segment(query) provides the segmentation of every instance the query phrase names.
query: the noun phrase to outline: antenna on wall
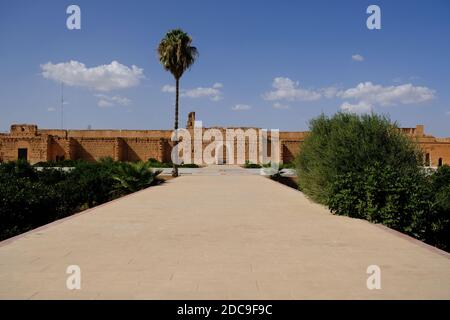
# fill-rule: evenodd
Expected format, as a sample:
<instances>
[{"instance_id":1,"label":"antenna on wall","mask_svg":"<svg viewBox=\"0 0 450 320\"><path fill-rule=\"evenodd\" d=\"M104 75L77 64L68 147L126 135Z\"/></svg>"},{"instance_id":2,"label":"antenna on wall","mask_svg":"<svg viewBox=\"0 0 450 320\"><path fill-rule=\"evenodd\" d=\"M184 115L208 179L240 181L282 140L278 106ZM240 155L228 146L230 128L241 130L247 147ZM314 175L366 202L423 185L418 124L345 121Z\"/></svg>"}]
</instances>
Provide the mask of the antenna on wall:
<instances>
[{"instance_id":1,"label":"antenna on wall","mask_svg":"<svg viewBox=\"0 0 450 320\"><path fill-rule=\"evenodd\" d=\"M61 84L61 130L65 129L64 128L64 97L64 86L62 81Z\"/></svg>"}]
</instances>

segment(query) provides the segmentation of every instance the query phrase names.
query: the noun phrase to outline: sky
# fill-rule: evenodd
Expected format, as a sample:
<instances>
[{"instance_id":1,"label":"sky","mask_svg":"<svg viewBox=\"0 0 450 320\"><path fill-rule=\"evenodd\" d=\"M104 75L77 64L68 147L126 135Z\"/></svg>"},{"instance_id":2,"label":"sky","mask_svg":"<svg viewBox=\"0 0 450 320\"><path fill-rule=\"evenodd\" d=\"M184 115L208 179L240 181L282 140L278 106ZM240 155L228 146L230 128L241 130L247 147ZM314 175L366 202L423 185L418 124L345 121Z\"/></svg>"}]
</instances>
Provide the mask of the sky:
<instances>
[{"instance_id":1,"label":"sky","mask_svg":"<svg viewBox=\"0 0 450 320\"><path fill-rule=\"evenodd\" d=\"M204 126L246 126L293 131L307 131L309 121L323 112L329 116L339 111L361 113L374 112L388 115L402 127L413 127L423 123L427 134L450 138L450 0L375 1L353 0L332 1L242 0L214 1L210 0L172 1L105 0L87 1L42 0L38 1L0 0L0 131L8 131L11 123L31 123L43 128L60 128L62 115L64 129L172 129L174 119L174 78L159 64L156 49L167 30L180 27L191 36L199 52L198 60L181 78L180 126L185 126L188 112L193 111ZM82 29L68 29L66 22L70 15L66 11L71 4L79 5ZM370 5L378 5L381 12L381 29L368 29L366 22L371 15L365 12ZM64 113L61 112L61 83L64 83Z\"/></svg>"}]
</instances>

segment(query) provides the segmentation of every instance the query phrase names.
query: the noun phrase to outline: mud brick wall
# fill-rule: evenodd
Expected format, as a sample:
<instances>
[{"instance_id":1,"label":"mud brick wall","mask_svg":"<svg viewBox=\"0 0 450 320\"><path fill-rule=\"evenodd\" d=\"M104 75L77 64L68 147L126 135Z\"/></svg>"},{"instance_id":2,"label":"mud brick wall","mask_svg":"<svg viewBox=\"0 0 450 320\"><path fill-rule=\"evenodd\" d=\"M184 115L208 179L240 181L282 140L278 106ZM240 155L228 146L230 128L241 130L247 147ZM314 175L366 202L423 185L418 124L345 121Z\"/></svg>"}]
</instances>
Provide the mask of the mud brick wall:
<instances>
[{"instance_id":1,"label":"mud brick wall","mask_svg":"<svg viewBox=\"0 0 450 320\"><path fill-rule=\"evenodd\" d=\"M293 161L298 153L299 153L302 141L282 140L280 144L281 144L281 156L280 156L283 161L283 163L288 163Z\"/></svg>"},{"instance_id":2,"label":"mud brick wall","mask_svg":"<svg viewBox=\"0 0 450 320\"><path fill-rule=\"evenodd\" d=\"M70 141L67 139L56 137L51 136L49 140L48 156L48 160L56 161L57 160L70 159Z\"/></svg>"},{"instance_id":3,"label":"mud brick wall","mask_svg":"<svg viewBox=\"0 0 450 320\"><path fill-rule=\"evenodd\" d=\"M110 157L115 160L128 161L145 161L152 158L165 162L171 162L171 151L175 142L170 141L172 130L70 130L38 129L37 125L16 124L11 126L10 134L0 134L0 161L12 161L18 159L18 149L27 149L27 159L32 163L43 161L67 159L81 159L91 161L96 161L104 157ZM414 128L401 128L402 132L406 134L419 145L430 165L435 167L441 164L450 164L450 138L438 138L425 134L423 126L419 125ZM221 162L242 164L247 160L251 160L249 152L251 143L248 137L237 136L233 137L234 141L230 142L234 147L234 159L232 159L230 149L226 146L227 142L226 128L216 127L222 134L224 140L222 146L212 152L212 156ZM286 163L292 161L298 153L302 143L309 132L279 132L281 162ZM191 159L194 160L194 140L193 127L194 117L190 118L188 125L191 136ZM245 161L237 157L238 138L240 143L245 138ZM204 150L212 142L203 140L202 145ZM258 151L260 146L258 141L253 147ZM251 128L229 128L245 131ZM270 157L271 146L269 142L267 146ZM220 156L214 154L220 151ZM259 153L256 161L259 162ZM207 128L202 128L204 133Z\"/></svg>"},{"instance_id":4,"label":"mud brick wall","mask_svg":"<svg viewBox=\"0 0 450 320\"><path fill-rule=\"evenodd\" d=\"M151 158L161 161L163 155L163 151L161 148L161 143L160 139L150 138L124 138L123 141L122 160L127 161L146 161Z\"/></svg>"},{"instance_id":5,"label":"mud brick wall","mask_svg":"<svg viewBox=\"0 0 450 320\"><path fill-rule=\"evenodd\" d=\"M13 161L18 159L18 149L27 149L27 156L28 160L32 163L43 161L47 161L48 154L48 148L49 142L48 137L44 136L45 137L0 137L0 161Z\"/></svg>"},{"instance_id":6,"label":"mud brick wall","mask_svg":"<svg viewBox=\"0 0 450 320\"><path fill-rule=\"evenodd\" d=\"M422 142L420 145L422 149L425 158L429 158L429 164L434 167L444 164L450 165L450 142L441 142L435 141L437 142Z\"/></svg>"},{"instance_id":7,"label":"mud brick wall","mask_svg":"<svg viewBox=\"0 0 450 320\"><path fill-rule=\"evenodd\" d=\"M81 159L89 161L97 161L102 158L109 157L114 158L115 154L116 154L117 142L115 138L82 138L78 139L74 139L72 147L74 159Z\"/></svg>"}]
</instances>

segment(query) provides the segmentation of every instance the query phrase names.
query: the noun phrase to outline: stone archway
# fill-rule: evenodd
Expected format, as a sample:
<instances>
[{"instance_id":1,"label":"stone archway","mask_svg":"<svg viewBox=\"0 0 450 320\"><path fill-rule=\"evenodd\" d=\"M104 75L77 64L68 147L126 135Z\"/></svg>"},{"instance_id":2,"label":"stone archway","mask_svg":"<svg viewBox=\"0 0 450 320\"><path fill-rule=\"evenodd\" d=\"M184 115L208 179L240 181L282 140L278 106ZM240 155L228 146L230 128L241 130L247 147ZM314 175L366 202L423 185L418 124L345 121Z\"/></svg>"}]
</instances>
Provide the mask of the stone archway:
<instances>
[{"instance_id":1,"label":"stone archway","mask_svg":"<svg viewBox=\"0 0 450 320\"><path fill-rule=\"evenodd\" d=\"M229 157L231 153L230 154L229 146L225 143L220 143L216 146L215 151L215 164L221 165L224 164L228 164L229 162Z\"/></svg>"}]
</instances>

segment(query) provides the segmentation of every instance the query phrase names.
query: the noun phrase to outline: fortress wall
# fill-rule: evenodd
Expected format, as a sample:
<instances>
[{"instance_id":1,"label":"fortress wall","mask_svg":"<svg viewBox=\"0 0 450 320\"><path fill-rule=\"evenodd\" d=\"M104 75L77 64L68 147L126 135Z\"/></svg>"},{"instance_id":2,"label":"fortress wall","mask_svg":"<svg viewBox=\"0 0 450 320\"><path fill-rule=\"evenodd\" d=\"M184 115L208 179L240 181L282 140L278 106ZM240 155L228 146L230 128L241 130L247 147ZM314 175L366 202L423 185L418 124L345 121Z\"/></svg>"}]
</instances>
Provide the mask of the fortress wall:
<instances>
[{"instance_id":1,"label":"fortress wall","mask_svg":"<svg viewBox=\"0 0 450 320\"><path fill-rule=\"evenodd\" d=\"M117 152L119 152L117 145L117 139L113 138L82 138L80 139L73 139L71 149L72 149L73 157L76 159L81 159L89 161L97 161L105 157L111 157L114 159Z\"/></svg>"},{"instance_id":2,"label":"fortress wall","mask_svg":"<svg viewBox=\"0 0 450 320\"><path fill-rule=\"evenodd\" d=\"M47 160L47 156L49 141L47 136L39 137L10 137L0 137L0 161L13 161L18 159L18 149L27 149L27 158L31 163L35 163Z\"/></svg>"},{"instance_id":3,"label":"fortress wall","mask_svg":"<svg viewBox=\"0 0 450 320\"><path fill-rule=\"evenodd\" d=\"M286 132L280 131L279 136L280 140L290 140L297 141L304 140L308 134L308 132Z\"/></svg>"},{"instance_id":4,"label":"fortress wall","mask_svg":"<svg viewBox=\"0 0 450 320\"><path fill-rule=\"evenodd\" d=\"M163 143L160 138L123 138L123 148L121 156L123 161L146 161L151 158L161 161L163 157L164 151L161 149L164 148Z\"/></svg>"},{"instance_id":5,"label":"fortress wall","mask_svg":"<svg viewBox=\"0 0 450 320\"><path fill-rule=\"evenodd\" d=\"M155 138L153 139L165 138L170 139L172 131L170 130L69 130L67 133L69 138L77 138L75 139L84 138L144 138Z\"/></svg>"},{"instance_id":6,"label":"fortress wall","mask_svg":"<svg viewBox=\"0 0 450 320\"><path fill-rule=\"evenodd\" d=\"M441 164L445 164L450 165L450 142L430 142L432 143L426 142L428 143L420 143L420 146L424 154L426 160L428 153L429 162L431 166L436 167L439 165L439 159L441 159Z\"/></svg>"},{"instance_id":7,"label":"fortress wall","mask_svg":"<svg viewBox=\"0 0 450 320\"><path fill-rule=\"evenodd\" d=\"M65 159L70 159L69 148L69 140L67 139L52 136L49 140L48 155L48 160L52 160L53 161Z\"/></svg>"},{"instance_id":8,"label":"fortress wall","mask_svg":"<svg viewBox=\"0 0 450 320\"><path fill-rule=\"evenodd\" d=\"M37 132L38 135L50 135L58 137L65 138L67 137L67 132L66 130L52 129L38 129Z\"/></svg>"},{"instance_id":9,"label":"fortress wall","mask_svg":"<svg viewBox=\"0 0 450 320\"><path fill-rule=\"evenodd\" d=\"M170 139L172 130L55 130L49 129L39 130L36 125L17 124L12 126L9 134L0 134L0 161L12 161L18 158L19 149L27 153L27 159L32 163L60 159L82 159L95 162L103 157L111 157L116 160L129 161L147 160L151 158L166 162L171 162L171 151L174 144ZM242 164L247 160L254 162L259 162L259 158L250 160L250 143L258 154L259 144L259 133L258 128L227 128L231 129L242 129L233 137L234 159L231 159L231 150L226 145L227 133L226 128L217 127L223 138L223 146L211 152L213 157L225 163L235 163ZM424 134L423 125L412 128L400 129L422 148L424 155L432 167L441 164L450 164L450 138L437 138ZM281 157L281 161L285 163L292 161L298 153L302 142L309 132L284 132L279 132ZM245 156L243 160L238 158L238 142L245 141ZM194 141L191 140L191 156L194 160ZM252 133L256 133L256 142L249 138L248 134ZM203 141L203 151L212 141ZM271 156L270 143L268 143L268 156ZM191 138L194 139L193 131L190 127ZM209 128L202 128L204 133ZM270 138L270 130L267 134ZM220 153L216 155L216 151Z\"/></svg>"},{"instance_id":10,"label":"fortress wall","mask_svg":"<svg viewBox=\"0 0 450 320\"><path fill-rule=\"evenodd\" d=\"M40 129L36 131L40 135L50 135L59 137L70 138L114 138L118 137L125 138L133 138L137 137L148 138L170 138L172 131L170 130L70 130L48 129Z\"/></svg>"},{"instance_id":11,"label":"fortress wall","mask_svg":"<svg viewBox=\"0 0 450 320\"><path fill-rule=\"evenodd\" d=\"M281 157L283 161L283 163L288 163L294 160L297 154L299 153L302 141L296 140L281 140Z\"/></svg>"}]
</instances>

